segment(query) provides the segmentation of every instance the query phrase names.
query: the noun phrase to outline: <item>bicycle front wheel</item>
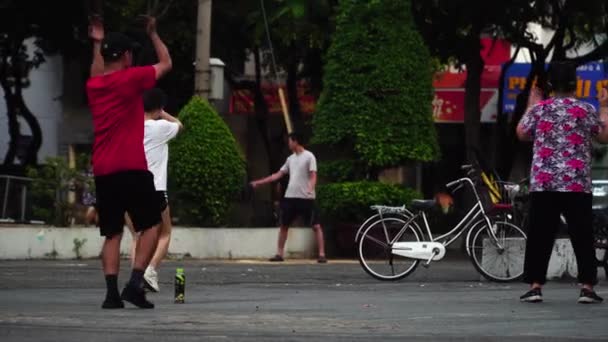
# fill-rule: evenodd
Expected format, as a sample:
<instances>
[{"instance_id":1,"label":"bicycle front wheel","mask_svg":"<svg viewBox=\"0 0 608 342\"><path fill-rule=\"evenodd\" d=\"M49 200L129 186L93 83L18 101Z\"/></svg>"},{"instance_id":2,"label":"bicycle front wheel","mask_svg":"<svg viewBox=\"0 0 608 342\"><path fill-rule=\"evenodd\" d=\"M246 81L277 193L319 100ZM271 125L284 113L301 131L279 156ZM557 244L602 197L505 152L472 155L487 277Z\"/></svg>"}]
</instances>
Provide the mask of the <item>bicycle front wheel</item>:
<instances>
[{"instance_id":1,"label":"bicycle front wheel","mask_svg":"<svg viewBox=\"0 0 608 342\"><path fill-rule=\"evenodd\" d=\"M389 217L374 222L367 227L359 239L358 246L359 261L364 270L373 277L380 280L399 280L414 271L418 264L419 260L392 254L392 244L395 242L413 242L420 241L421 236L414 225L410 223L406 225L407 221L399 218Z\"/></svg>"},{"instance_id":2,"label":"bicycle front wheel","mask_svg":"<svg viewBox=\"0 0 608 342\"><path fill-rule=\"evenodd\" d=\"M527 237L523 230L513 224L503 221L493 222L490 228L486 222L479 222L478 229L472 232L472 238L470 241L470 256L473 264L480 274L489 280L499 282L505 282L517 280L523 275L523 271L526 241Z\"/></svg>"}]
</instances>

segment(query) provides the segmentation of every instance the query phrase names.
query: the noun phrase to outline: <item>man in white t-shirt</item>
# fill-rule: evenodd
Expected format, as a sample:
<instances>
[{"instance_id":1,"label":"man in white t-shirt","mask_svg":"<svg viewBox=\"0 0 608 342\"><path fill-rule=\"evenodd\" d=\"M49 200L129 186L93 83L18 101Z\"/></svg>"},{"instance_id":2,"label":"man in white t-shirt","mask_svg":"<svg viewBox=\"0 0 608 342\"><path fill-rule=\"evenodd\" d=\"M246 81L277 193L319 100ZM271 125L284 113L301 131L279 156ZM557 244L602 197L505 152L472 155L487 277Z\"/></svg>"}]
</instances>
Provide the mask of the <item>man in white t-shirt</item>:
<instances>
[{"instance_id":1,"label":"man in white t-shirt","mask_svg":"<svg viewBox=\"0 0 608 342\"><path fill-rule=\"evenodd\" d=\"M145 113L144 132L144 148L149 170L154 176L154 182L162 216L162 222L160 227L158 243L154 254L144 274L144 282L147 288L155 292L159 291L157 270L162 260L167 255L170 239L172 226L167 194L168 142L177 136L178 132L183 129L182 123L177 119L164 111L166 96L162 90L155 88L144 93L144 109Z\"/></svg>"},{"instance_id":2,"label":"man in white t-shirt","mask_svg":"<svg viewBox=\"0 0 608 342\"><path fill-rule=\"evenodd\" d=\"M311 226L314 230L319 249L318 260L319 263L327 263L324 247L324 238L322 228L319 220L318 211L315 206L315 190L317 179L317 165L315 156L309 151L304 148L301 143L301 139L296 133L290 133L288 142L290 149L293 153L286 161L279 171L265 178L252 182L251 185L254 189L262 185L276 181L286 175L289 175L289 181L285 196L281 203L280 214L280 228L278 240L278 247L277 254L269 260L275 262L284 261L284 249L288 234L289 227L297 217L301 217L304 223Z\"/></svg>"}]
</instances>

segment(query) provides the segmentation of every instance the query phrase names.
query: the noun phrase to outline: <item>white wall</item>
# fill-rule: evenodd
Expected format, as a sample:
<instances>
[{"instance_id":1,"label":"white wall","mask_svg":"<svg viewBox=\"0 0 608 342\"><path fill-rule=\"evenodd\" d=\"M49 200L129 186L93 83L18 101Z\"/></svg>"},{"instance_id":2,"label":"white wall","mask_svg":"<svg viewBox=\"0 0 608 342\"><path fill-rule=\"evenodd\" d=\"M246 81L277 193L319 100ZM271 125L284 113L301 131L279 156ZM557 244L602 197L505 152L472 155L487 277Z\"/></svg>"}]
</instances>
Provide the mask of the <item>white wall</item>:
<instances>
[{"instance_id":1,"label":"white wall","mask_svg":"<svg viewBox=\"0 0 608 342\"><path fill-rule=\"evenodd\" d=\"M63 89L62 77L63 71L62 59L61 56L46 56L46 62L30 72L30 86L23 91L25 102L28 107L38 120L42 130L42 145L38 157L41 162L48 156L56 156L58 152L58 143L59 135L58 128L62 119L62 110L61 97ZM8 131L8 121L6 113L6 105L3 91L0 87L0 162L4 159L10 139ZM31 131L25 121L21 120L20 124L21 134L26 135L31 135ZM32 42L28 40L27 44L31 52L32 49Z\"/></svg>"},{"instance_id":2,"label":"white wall","mask_svg":"<svg viewBox=\"0 0 608 342\"><path fill-rule=\"evenodd\" d=\"M183 256L187 254L193 258L208 259L255 259L272 257L276 252L277 228L191 228L173 227L169 253ZM86 240L80 251L82 258L94 258L99 256L104 239L100 236L98 228L62 228L25 226L27 227L0 228L0 259L26 259L49 258L56 253L56 259L70 259L75 258L74 245L74 239ZM286 257L311 257L316 255L313 231L309 228L291 228L286 248ZM131 234L125 229L120 252L128 256L131 240Z\"/></svg>"}]
</instances>

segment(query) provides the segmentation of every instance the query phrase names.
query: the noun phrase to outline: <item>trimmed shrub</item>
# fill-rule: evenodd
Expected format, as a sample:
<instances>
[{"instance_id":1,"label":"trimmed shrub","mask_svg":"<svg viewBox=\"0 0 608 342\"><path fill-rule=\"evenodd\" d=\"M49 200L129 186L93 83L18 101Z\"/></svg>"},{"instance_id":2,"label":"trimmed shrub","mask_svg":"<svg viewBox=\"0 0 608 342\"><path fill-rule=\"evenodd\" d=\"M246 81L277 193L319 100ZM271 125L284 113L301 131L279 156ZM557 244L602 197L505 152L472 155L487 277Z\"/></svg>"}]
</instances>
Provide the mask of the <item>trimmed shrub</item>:
<instances>
[{"instance_id":1,"label":"trimmed shrub","mask_svg":"<svg viewBox=\"0 0 608 342\"><path fill-rule=\"evenodd\" d=\"M342 0L340 6L336 30L328 54L325 68L324 87L313 122L314 134L313 143L325 145L340 149L352 147L354 160L359 160L373 170L402 165L411 160L428 161L436 159L439 153L431 106L432 96L432 58L420 35L416 30L410 10L411 5L409 0L366 1L354 0Z\"/></svg>"},{"instance_id":2,"label":"trimmed shrub","mask_svg":"<svg viewBox=\"0 0 608 342\"><path fill-rule=\"evenodd\" d=\"M244 183L246 175L244 159L230 130L213 108L204 100L195 95L180 113L179 117L185 127L184 132L170 144L169 179L173 193L176 198L175 210L181 224L190 224L206 226L220 226L226 223L226 217L233 203L234 199L241 189Z\"/></svg>"},{"instance_id":3,"label":"trimmed shrub","mask_svg":"<svg viewBox=\"0 0 608 342\"><path fill-rule=\"evenodd\" d=\"M359 182L351 182L328 184L319 187L317 197L318 203L322 218L327 218L333 222L349 222L360 223L371 215L370 205L383 205L396 206L407 205L414 199L421 198L420 194L412 189L396 185L386 184L378 182L361 181Z\"/></svg>"}]
</instances>

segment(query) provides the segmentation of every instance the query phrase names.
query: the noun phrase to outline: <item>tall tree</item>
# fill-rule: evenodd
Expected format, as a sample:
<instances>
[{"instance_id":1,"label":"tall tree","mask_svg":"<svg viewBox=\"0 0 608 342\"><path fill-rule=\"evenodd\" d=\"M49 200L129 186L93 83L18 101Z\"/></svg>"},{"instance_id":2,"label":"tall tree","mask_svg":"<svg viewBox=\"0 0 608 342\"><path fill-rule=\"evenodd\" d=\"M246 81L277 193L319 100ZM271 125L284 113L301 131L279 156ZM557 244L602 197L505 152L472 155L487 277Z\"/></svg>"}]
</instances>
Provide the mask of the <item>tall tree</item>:
<instances>
[{"instance_id":1,"label":"tall tree","mask_svg":"<svg viewBox=\"0 0 608 342\"><path fill-rule=\"evenodd\" d=\"M342 0L340 4L340 13L337 19L337 28L327 55L323 90L313 122L314 141L328 148L334 158L338 156L344 159L339 168L346 166L359 169L347 174L359 174L368 179L375 180L382 169L403 165L411 161L430 161L438 157L438 149L431 111L432 90L432 71L430 54L414 25L409 2L404 0L372 1Z\"/></svg>"},{"instance_id":2,"label":"tall tree","mask_svg":"<svg viewBox=\"0 0 608 342\"><path fill-rule=\"evenodd\" d=\"M27 144L21 163L25 165L37 164L37 155L42 143L42 131L35 113L31 111L24 99L23 90L30 85L30 72L42 64L47 56L61 52L66 55L74 53L83 44L86 33L82 31L86 26L87 15L83 1L72 0L64 2L62 7L48 1L20 0L2 0L0 4L0 85L3 89L7 112L10 141L7 153L2 160L5 165L14 165L22 132L19 122L19 116L27 123L32 134L31 140Z\"/></svg>"},{"instance_id":3,"label":"tall tree","mask_svg":"<svg viewBox=\"0 0 608 342\"><path fill-rule=\"evenodd\" d=\"M532 14L533 18L527 20L540 24L542 28L554 31L553 35L549 42L545 45L537 41L537 37L528 34L522 36L508 30L503 33L510 38L514 45L529 51L531 57L532 67L528 75L525 87L519 97L513 114L508 129L500 129L501 135L499 141L498 152L502 157L498 169L503 178L508 178L515 165L514 161L517 155L523 153L529 154L529 147L525 144L518 141L515 132L516 125L524 114L528 97L533 84L539 86L544 92L548 94L546 64L549 60L560 61L571 61L579 65L605 58L608 54L608 40L606 36L608 32L608 2L601 0L578 1L568 0L560 1L552 0L530 1L530 10L528 14ZM578 55L577 50L583 46L592 49L583 55ZM500 122L506 123L505 119L499 118Z\"/></svg>"},{"instance_id":4,"label":"tall tree","mask_svg":"<svg viewBox=\"0 0 608 342\"><path fill-rule=\"evenodd\" d=\"M465 145L467 149L467 158L470 162L475 156L474 151L480 149L480 122L481 112L480 105L481 77L484 67L484 62L481 56L482 47L480 42L481 36L505 38L503 33L508 32L518 39L523 40L527 34L525 29L526 25L536 17L531 7L531 1L519 0L510 1L504 0L490 2L479 0L436 0L432 1L420 0L413 0L413 7L417 24L423 36L433 55L439 58L442 63L465 67L467 71L467 77L465 85Z\"/></svg>"}]
</instances>

